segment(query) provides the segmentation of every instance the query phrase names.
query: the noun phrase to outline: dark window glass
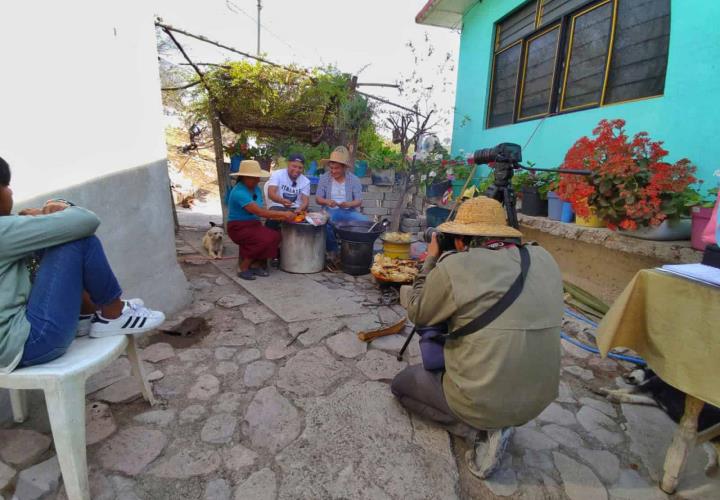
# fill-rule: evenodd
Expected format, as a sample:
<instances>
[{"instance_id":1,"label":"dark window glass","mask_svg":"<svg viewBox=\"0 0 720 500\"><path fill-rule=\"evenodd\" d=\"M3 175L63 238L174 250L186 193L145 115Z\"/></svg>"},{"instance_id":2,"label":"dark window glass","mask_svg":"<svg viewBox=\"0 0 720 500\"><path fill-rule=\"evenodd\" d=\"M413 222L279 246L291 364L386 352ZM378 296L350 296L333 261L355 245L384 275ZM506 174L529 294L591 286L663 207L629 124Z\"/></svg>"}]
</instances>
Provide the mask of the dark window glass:
<instances>
[{"instance_id":1,"label":"dark window glass","mask_svg":"<svg viewBox=\"0 0 720 500\"><path fill-rule=\"evenodd\" d=\"M618 5L618 11L608 83L604 103L612 103L663 94L668 53L670 26L670 0L621 0Z\"/></svg>"},{"instance_id":2,"label":"dark window glass","mask_svg":"<svg viewBox=\"0 0 720 500\"><path fill-rule=\"evenodd\" d=\"M544 26L577 9L588 3L587 0L541 0L540 7L540 25Z\"/></svg>"},{"instance_id":3,"label":"dark window glass","mask_svg":"<svg viewBox=\"0 0 720 500\"><path fill-rule=\"evenodd\" d=\"M548 113L549 109L559 34L559 25L528 39L525 59L519 119L540 116Z\"/></svg>"},{"instance_id":4,"label":"dark window glass","mask_svg":"<svg viewBox=\"0 0 720 500\"><path fill-rule=\"evenodd\" d=\"M510 45L516 41L535 31L536 13L537 4L536 0L533 0L527 4L501 22L497 24L497 44L496 49L501 49Z\"/></svg>"},{"instance_id":5,"label":"dark window glass","mask_svg":"<svg viewBox=\"0 0 720 500\"><path fill-rule=\"evenodd\" d=\"M600 104L606 70L607 56L612 24L613 2L607 2L574 15L571 21L568 64L566 68L565 83L561 105L561 110L571 109Z\"/></svg>"},{"instance_id":6,"label":"dark window glass","mask_svg":"<svg viewBox=\"0 0 720 500\"><path fill-rule=\"evenodd\" d=\"M488 118L488 126L492 127L512 123L514 116L514 109L517 81L521 51L521 44L517 43L495 55L494 62L494 69L492 77L490 106Z\"/></svg>"}]
</instances>

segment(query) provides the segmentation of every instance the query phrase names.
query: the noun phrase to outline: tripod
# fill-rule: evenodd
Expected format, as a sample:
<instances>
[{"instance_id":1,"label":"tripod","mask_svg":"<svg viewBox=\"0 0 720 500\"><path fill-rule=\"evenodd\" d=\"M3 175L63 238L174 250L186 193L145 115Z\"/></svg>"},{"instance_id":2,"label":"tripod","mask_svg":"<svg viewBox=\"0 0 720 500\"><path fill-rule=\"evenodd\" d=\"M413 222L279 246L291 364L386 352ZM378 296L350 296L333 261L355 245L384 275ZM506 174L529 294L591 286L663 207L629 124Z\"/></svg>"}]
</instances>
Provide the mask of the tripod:
<instances>
[{"instance_id":1,"label":"tripod","mask_svg":"<svg viewBox=\"0 0 720 500\"><path fill-rule=\"evenodd\" d=\"M494 184L487 189L486 196L500 202L506 210L507 221L510 226L517 229L519 225L517 217L516 204L516 195L512 187L511 182L516 164L512 163L496 162L493 167L494 171Z\"/></svg>"}]
</instances>

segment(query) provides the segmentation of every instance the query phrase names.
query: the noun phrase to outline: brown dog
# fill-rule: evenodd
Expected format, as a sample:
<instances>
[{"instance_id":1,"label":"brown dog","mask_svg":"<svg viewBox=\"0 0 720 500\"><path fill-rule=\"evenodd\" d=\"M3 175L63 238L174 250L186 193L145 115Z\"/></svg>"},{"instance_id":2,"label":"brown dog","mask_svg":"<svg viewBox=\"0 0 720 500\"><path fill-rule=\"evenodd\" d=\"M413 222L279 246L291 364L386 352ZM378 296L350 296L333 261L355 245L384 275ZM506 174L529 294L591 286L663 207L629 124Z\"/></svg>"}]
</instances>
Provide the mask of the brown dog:
<instances>
[{"instance_id":1,"label":"brown dog","mask_svg":"<svg viewBox=\"0 0 720 500\"><path fill-rule=\"evenodd\" d=\"M222 227L212 222L210 222L211 227L205 234L203 238L202 243L210 258L217 259L222 258L223 250L223 245L225 233Z\"/></svg>"}]
</instances>

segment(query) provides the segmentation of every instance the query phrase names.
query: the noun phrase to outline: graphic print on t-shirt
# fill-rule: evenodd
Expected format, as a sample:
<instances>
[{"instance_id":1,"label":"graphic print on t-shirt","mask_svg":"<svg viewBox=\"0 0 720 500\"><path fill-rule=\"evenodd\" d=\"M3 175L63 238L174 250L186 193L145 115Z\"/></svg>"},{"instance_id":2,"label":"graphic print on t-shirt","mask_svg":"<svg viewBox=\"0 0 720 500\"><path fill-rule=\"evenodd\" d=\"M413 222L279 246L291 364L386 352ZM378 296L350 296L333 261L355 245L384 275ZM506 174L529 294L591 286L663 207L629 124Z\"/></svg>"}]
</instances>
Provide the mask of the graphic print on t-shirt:
<instances>
[{"instance_id":1,"label":"graphic print on t-shirt","mask_svg":"<svg viewBox=\"0 0 720 500\"><path fill-rule=\"evenodd\" d=\"M274 171L268 182L268 186L276 186L278 195L282 198L291 202L296 209L300 204L300 193L309 196L310 192L310 181L305 176L301 175L294 181L287 175L287 170ZM280 206L282 205L273 201L270 206Z\"/></svg>"}]
</instances>

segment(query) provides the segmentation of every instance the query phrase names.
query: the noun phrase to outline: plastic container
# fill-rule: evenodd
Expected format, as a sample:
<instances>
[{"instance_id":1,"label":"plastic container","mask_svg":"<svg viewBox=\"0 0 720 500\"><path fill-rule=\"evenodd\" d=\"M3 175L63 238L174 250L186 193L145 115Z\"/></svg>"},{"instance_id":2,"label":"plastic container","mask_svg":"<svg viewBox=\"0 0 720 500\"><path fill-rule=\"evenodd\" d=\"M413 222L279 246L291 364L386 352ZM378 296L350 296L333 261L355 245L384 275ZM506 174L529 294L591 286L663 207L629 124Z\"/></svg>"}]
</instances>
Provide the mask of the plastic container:
<instances>
[{"instance_id":1,"label":"plastic container","mask_svg":"<svg viewBox=\"0 0 720 500\"><path fill-rule=\"evenodd\" d=\"M427 227L436 227L440 224L446 221L451 211L448 209L441 207L429 207L426 211L426 215Z\"/></svg>"},{"instance_id":2,"label":"plastic container","mask_svg":"<svg viewBox=\"0 0 720 500\"><path fill-rule=\"evenodd\" d=\"M535 187L523 186L521 190L522 194L522 202L521 213L531 216L548 216L548 201L541 199L538 189Z\"/></svg>"},{"instance_id":3,"label":"plastic container","mask_svg":"<svg viewBox=\"0 0 720 500\"><path fill-rule=\"evenodd\" d=\"M710 220L712 214L713 208L699 207L693 207L692 212L691 235L691 247L702 252L706 246L702 240L702 234Z\"/></svg>"},{"instance_id":4,"label":"plastic container","mask_svg":"<svg viewBox=\"0 0 720 500\"><path fill-rule=\"evenodd\" d=\"M605 222L596 215L594 210L592 208L589 217L583 217L576 215L575 223L580 226L595 228L601 228L606 227Z\"/></svg>"},{"instance_id":5,"label":"plastic container","mask_svg":"<svg viewBox=\"0 0 720 500\"><path fill-rule=\"evenodd\" d=\"M241 155L232 155L230 161L230 173L235 173L239 170L239 166L242 160L243 160L243 156Z\"/></svg>"},{"instance_id":6,"label":"plastic container","mask_svg":"<svg viewBox=\"0 0 720 500\"><path fill-rule=\"evenodd\" d=\"M552 220L558 221L562 220L562 214L563 202L560 198L556 193L552 191L548 193L548 217Z\"/></svg>"},{"instance_id":7,"label":"plastic container","mask_svg":"<svg viewBox=\"0 0 720 500\"><path fill-rule=\"evenodd\" d=\"M311 195L317 194L316 193L319 181L319 177L317 176L307 176L310 181L310 189Z\"/></svg>"},{"instance_id":8,"label":"plastic container","mask_svg":"<svg viewBox=\"0 0 720 500\"><path fill-rule=\"evenodd\" d=\"M408 259L410 258L410 250L411 244L410 242L404 243L398 243L386 241L383 241L383 254L389 258Z\"/></svg>"},{"instance_id":9,"label":"plastic container","mask_svg":"<svg viewBox=\"0 0 720 500\"><path fill-rule=\"evenodd\" d=\"M454 180L451 182L452 188L453 198L458 199L462 194L462 189L465 184L465 180L461 180L457 179L458 180ZM470 184L468 184L468 187L470 187Z\"/></svg>"},{"instance_id":10,"label":"plastic container","mask_svg":"<svg viewBox=\"0 0 720 500\"><path fill-rule=\"evenodd\" d=\"M354 174L358 177L365 177L367 174L368 163L364 160L356 160L355 163L354 170Z\"/></svg>"},{"instance_id":11,"label":"plastic container","mask_svg":"<svg viewBox=\"0 0 720 500\"><path fill-rule=\"evenodd\" d=\"M562 202L561 214L560 221L566 223L572 223L575 217L574 211L570 202Z\"/></svg>"},{"instance_id":12,"label":"plastic container","mask_svg":"<svg viewBox=\"0 0 720 500\"><path fill-rule=\"evenodd\" d=\"M691 239L691 220L686 218L677 218L673 219L667 219L657 226L653 227L642 227L634 231L626 231L621 229L620 232L624 235L639 239L655 241L679 241Z\"/></svg>"},{"instance_id":13,"label":"plastic container","mask_svg":"<svg viewBox=\"0 0 720 500\"><path fill-rule=\"evenodd\" d=\"M318 167L317 161L313 160L314 161L311 161L305 173L306 177L316 176Z\"/></svg>"}]
</instances>

